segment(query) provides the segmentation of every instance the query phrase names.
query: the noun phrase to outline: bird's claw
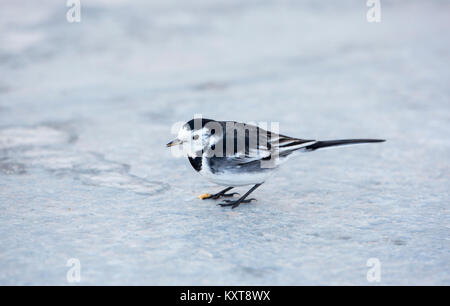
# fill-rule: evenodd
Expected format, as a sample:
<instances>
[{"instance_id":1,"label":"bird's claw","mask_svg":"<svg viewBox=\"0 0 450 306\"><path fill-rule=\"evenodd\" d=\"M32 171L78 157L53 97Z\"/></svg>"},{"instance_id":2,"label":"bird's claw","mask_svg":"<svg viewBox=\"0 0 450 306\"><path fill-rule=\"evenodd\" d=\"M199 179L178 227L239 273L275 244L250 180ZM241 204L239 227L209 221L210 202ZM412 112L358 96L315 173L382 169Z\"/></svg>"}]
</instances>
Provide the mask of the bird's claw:
<instances>
[{"instance_id":1,"label":"bird's claw","mask_svg":"<svg viewBox=\"0 0 450 306\"><path fill-rule=\"evenodd\" d=\"M222 207L225 207L232 206L232 210L233 209L237 207L242 203L249 203L257 200L254 198L250 198L252 199L247 199L239 201L239 200L234 201L232 200L223 200L223 202L218 204L219 205Z\"/></svg>"},{"instance_id":2,"label":"bird's claw","mask_svg":"<svg viewBox=\"0 0 450 306\"><path fill-rule=\"evenodd\" d=\"M252 201L256 201L256 199L255 198L252 198L248 199L242 200L238 203L250 203ZM233 203L235 203L239 201L227 200L223 200L223 202L228 204Z\"/></svg>"},{"instance_id":3,"label":"bird's claw","mask_svg":"<svg viewBox=\"0 0 450 306\"><path fill-rule=\"evenodd\" d=\"M222 207L225 207L232 206L232 209L236 208L240 203L236 201L232 201L234 202L224 203L222 203L216 204Z\"/></svg>"}]
</instances>

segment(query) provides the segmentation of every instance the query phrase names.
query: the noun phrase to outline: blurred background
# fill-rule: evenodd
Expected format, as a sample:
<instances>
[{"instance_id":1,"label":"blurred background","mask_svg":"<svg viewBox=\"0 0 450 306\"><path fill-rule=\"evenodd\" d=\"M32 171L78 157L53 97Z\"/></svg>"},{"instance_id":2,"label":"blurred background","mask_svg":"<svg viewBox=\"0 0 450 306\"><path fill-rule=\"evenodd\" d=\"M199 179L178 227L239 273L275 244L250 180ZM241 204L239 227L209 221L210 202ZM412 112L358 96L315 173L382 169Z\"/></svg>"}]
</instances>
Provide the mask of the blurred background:
<instances>
[{"instance_id":1,"label":"blurred background","mask_svg":"<svg viewBox=\"0 0 450 306\"><path fill-rule=\"evenodd\" d=\"M450 162L449 1L381 1L381 23L369 23L366 17L369 8L364 0L330 1L248 1L168 0L161 1L81 0L81 22L68 22L66 1L1 0L0 15L0 284L67 284L68 259L79 259L82 284L214 285L395 284L450 284L449 166ZM310 139L359 138L385 138L387 143L338 148L300 156L253 194L259 201L233 210L218 207L214 201L199 201L198 194L221 190L195 173L185 158L173 158L165 145L173 136L170 129L175 122L189 120L196 114L220 120L280 122L280 133ZM381 282L367 282L368 258L377 258L381 264Z\"/></svg>"}]
</instances>

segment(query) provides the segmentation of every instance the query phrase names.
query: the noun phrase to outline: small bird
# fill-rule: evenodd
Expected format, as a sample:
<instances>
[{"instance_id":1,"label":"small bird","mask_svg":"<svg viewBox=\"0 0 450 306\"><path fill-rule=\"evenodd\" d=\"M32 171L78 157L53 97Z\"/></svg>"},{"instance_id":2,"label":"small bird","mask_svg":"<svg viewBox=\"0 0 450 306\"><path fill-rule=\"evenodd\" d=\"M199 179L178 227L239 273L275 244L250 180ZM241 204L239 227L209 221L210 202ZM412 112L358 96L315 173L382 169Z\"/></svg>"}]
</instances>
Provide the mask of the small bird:
<instances>
[{"instance_id":1,"label":"small bird","mask_svg":"<svg viewBox=\"0 0 450 306\"><path fill-rule=\"evenodd\" d=\"M296 138L283 135L269 131L254 125L230 121L219 121L202 118L196 118L187 122L181 127L175 140L168 143L167 147L182 145L183 151L187 156L191 165L196 171L209 180L219 185L226 186L225 189L215 194L202 194L199 199L218 199L224 197L232 197L238 193L226 193L232 189L239 186L253 185L253 187L241 197L235 200L225 200L218 205L235 208L244 203L248 203L256 199L246 199L252 192L264 183L271 174L297 152L308 152L327 147L363 143L374 143L386 141L381 139L350 139L319 141Z\"/></svg>"}]
</instances>

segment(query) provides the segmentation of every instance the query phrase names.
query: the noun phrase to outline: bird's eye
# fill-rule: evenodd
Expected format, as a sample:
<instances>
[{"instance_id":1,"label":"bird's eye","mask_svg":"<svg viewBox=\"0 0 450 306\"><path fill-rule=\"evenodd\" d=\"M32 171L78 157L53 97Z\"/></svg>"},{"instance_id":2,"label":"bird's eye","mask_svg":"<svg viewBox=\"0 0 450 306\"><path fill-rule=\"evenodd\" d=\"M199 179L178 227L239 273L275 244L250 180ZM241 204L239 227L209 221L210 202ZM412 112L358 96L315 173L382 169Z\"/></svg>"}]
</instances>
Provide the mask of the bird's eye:
<instances>
[{"instance_id":1,"label":"bird's eye","mask_svg":"<svg viewBox=\"0 0 450 306\"><path fill-rule=\"evenodd\" d=\"M195 135L191 138L194 140L197 140L199 137L199 135Z\"/></svg>"}]
</instances>

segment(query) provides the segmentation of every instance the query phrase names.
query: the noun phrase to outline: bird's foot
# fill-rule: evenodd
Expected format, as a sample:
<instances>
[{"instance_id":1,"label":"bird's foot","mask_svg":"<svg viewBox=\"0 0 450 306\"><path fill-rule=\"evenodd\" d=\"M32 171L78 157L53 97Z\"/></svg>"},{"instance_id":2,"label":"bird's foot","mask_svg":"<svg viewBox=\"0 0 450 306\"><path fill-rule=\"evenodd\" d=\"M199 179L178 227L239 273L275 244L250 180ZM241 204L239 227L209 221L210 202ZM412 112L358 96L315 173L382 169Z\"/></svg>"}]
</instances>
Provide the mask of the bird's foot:
<instances>
[{"instance_id":1,"label":"bird's foot","mask_svg":"<svg viewBox=\"0 0 450 306\"><path fill-rule=\"evenodd\" d=\"M249 203L256 200L255 198L251 198L251 199L238 200L232 201L234 200L225 200L221 203L217 204L220 205L222 207L226 207L231 206L232 208L233 209L239 206L240 204L245 203Z\"/></svg>"},{"instance_id":2,"label":"bird's foot","mask_svg":"<svg viewBox=\"0 0 450 306\"><path fill-rule=\"evenodd\" d=\"M216 194L211 194L207 193L200 195L199 198L203 200L208 199L218 199L222 197L233 197L234 195L238 195L240 194L235 192L233 193L220 193L220 192Z\"/></svg>"}]
</instances>

